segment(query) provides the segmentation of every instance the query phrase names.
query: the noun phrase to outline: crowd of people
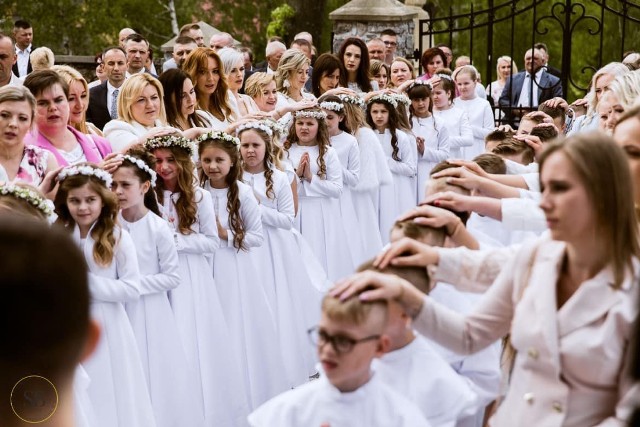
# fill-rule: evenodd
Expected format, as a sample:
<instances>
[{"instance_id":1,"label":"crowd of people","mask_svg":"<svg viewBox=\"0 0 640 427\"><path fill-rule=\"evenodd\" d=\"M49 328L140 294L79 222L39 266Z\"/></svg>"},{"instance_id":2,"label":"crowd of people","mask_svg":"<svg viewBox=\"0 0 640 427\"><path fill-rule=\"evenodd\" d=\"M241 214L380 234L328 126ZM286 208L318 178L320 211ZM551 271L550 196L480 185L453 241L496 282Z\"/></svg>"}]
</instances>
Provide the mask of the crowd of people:
<instances>
[{"instance_id":1,"label":"crowd of people","mask_svg":"<svg viewBox=\"0 0 640 427\"><path fill-rule=\"evenodd\" d=\"M415 63L396 54L398 34L387 29L374 39L346 38L336 54L316 52L310 33L298 33L288 49L281 39L268 40L263 67L253 64L253 53L224 32L206 42L198 24L182 26L171 57L157 74L146 37L126 27L97 58L96 81L89 82L73 67L55 64L55 55L47 47L33 48L34 28L26 21L16 21L13 36L0 34L0 223L1 315L0 395L0 425L12 427L47 419L51 426L105 427L248 426L402 426L465 427L626 425L639 404L637 322L639 304L640 106L640 62L634 53L595 72L586 97L570 103L542 42L525 52L520 73L513 59L504 55L496 61L498 80L484 87L477 69L445 44L428 48L420 57L424 74L416 76ZM17 385L34 375L55 387L55 408L47 415L43 389L14 394Z\"/></svg>"}]
</instances>

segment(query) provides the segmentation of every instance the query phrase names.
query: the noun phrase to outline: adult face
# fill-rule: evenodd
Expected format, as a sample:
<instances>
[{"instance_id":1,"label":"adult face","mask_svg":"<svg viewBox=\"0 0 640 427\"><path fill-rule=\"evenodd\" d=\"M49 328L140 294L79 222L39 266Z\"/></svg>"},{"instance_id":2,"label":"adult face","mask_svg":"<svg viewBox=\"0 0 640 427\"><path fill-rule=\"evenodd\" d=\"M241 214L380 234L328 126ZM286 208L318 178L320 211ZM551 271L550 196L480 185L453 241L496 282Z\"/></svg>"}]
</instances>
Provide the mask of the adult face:
<instances>
[{"instance_id":1,"label":"adult face","mask_svg":"<svg viewBox=\"0 0 640 427\"><path fill-rule=\"evenodd\" d=\"M536 49L533 50L529 49L525 54L524 60L525 62L525 70L532 74L536 72L540 68L544 65L544 57L540 50Z\"/></svg>"},{"instance_id":2,"label":"adult face","mask_svg":"<svg viewBox=\"0 0 640 427\"><path fill-rule=\"evenodd\" d=\"M180 109L181 114L183 117L187 117L194 113L196 107L197 99L194 86L190 78L186 78L183 83L182 94L181 92Z\"/></svg>"},{"instance_id":3,"label":"adult face","mask_svg":"<svg viewBox=\"0 0 640 427\"><path fill-rule=\"evenodd\" d=\"M14 28L14 36L16 44L20 49L25 49L32 43L33 35L33 28L28 28L24 29L22 28Z\"/></svg>"},{"instance_id":4,"label":"adult face","mask_svg":"<svg viewBox=\"0 0 640 427\"><path fill-rule=\"evenodd\" d=\"M348 74L355 74L360 66L362 53L360 47L356 45L352 44L347 47L344 54L343 61Z\"/></svg>"},{"instance_id":5,"label":"adult face","mask_svg":"<svg viewBox=\"0 0 640 427\"><path fill-rule=\"evenodd\" d=\"M508 78L511 74L511 62L509 61L503 60L499 60L498 69L500 78L504 79Z\"/></svg>"},{"instance_id":6,"label":"adult face","mask_svg":"<svg viewBox=\"0 0 640 427\"><path fill-rule=\"evenodd\" d=\"M179 68L181 68L188 55L197 47L197 44L195 43L180 44L176 43L173 49L173 57L175 61Z\"/></svg>"},{"instance_id":7,"label":"adult face","mask_svg":"<svg viewBox=\"0 0 640 427\"><path fill-rule=\"evenodd\" d=\"M220 77L220 71L219 66L217 62L214 58L208 57L207 60L207 68L198 72L196 83L196 87L200 93L208 96L214 93L217 87Z\"/></svg>"},{"instance_id":8,"label":"adult face","mask_svg":"<svg viewBox=\"0 0 640 427\"><path fill-rule=\"evenodd\" d=\"M370 60L374 59L384 61L385 55L385 45L383 42L374 40L367 43L367 46Z\"/></svg>"},{"instance_id":9,"label":"adult face","mask_svg":"<svg viewBox=\"0 0 640 427\"><path fill-rule=\"evenodd\" d=\"M56 84L43 90L40 94L36 95L36 124L40 130L44 130L57 129L66 127L69 120L69 104L66 96L60 84Z\"/></svg>"},{"instance_id":10,"label":"adult face","mask_svg":"<svg viewBox=\"0 0 640 427\"><path fill-rule=\"evenodd\" d=\"M388 84L389 78L386 67L380 67L380 69L377 73L373 75L374 80L377 81L380 89L386 88Z\"/></svg>"},{"instance_id":11,"label":"adult face","mask_svg":"<svg viewBox=\"0 0 640 427\"><path fill-rule=\"evenodd\" d=\"M595 85L595 89L596 103L600 102L601 97L606 89L607 89L609 85L616 77L612 74L601 74L596 80Z\"/></svg>"},{"instance_id":12,"label":"adult face","mask_svg":"<svg viewBox=\"0 0 640 427\"><path fill-rule=\"evenodd\" d=\"M231 47L233 41L229 39L226 35L216 34L211 37L210 42L210 47L215 50L219 50L226 47Z\"/></svg>"},{"instance_id":13,"label":"adult face","mask_svg":"<svg viewBox=\"0 0 640 427\"><path fill-rule=\"evenodd\" d=\"M300 68L291 71L288 79L291 85L291 88L293 92L301 91L305 85L308 78L309 64L305 62Z\"/></svg>"},{"instance_id":14,"label":"adult face","mask_svg":"<svg viewBox=\"0 0 640 427\"><path fill-rule=\"evenodd\" d=\"M381 38L385 46L385 54L388 56L394 56L397 48L397 36L386 35L382 35Z\"/></svg>"},{"instance_id":15,"label":"adult face","mask_svg":"<svg viewBox=\"0 0 640 427\"><path fill-rule=\"evenodd\" d=\"M304 45L292 44L291 47L293 49L299 50L299 51L303 52L308 59L311 60L312 56L312 53L310 48L306 45Z\"/></svg>"},{"instance_id":16,"label":"adult face","mask_svg":"<svg viewBox=\"0 0 640 427\"><path fill-rule=\"evenodd\" d=\"M152 84L147 84L140 95L135 99L133 101L131 105L131 114L134 120L146 127L150 127L155 125L155 121L158 117L160 110L160 105L161 101L157 90Z\"/></svg>"},{"instance_id":17,"label":"adult face","mask_svg":"<svg viewBox=\"0 0 640 427\"><path fill-rule=\"evenodd\" d=\"M136 32L129 28L125 28L119 32L119 42L120 46L124 48L125 44L125 41L128 36L135 33Z\"/></svg>"},{"instance_id":18,"label":"adult face","mask_svg":"<svg viewBox=\"0 0 640 427\"><path fill-rule=\"evenodd\" d=\"M285 50L283 49L277 49L272 55L268 56L267 57L268 64L270 69L276 71L280 60Z\"/></svg>"},{"instance_id":19,"label":"adult face","mask_svg":"<svg viewBox=\"0 0 640 427\"><path fill-rule=\"evenodd\" d=\"M434 55L427 64L427 71L430 75L434 75L438 69L443 68L444 68L444 63L442 57L439 55Z\"/></svg>"},{"instance_id":20,"label":"adult face","mask_svg":"<svg viewBox=\"0 0 640 427\"><path fill-rule=\"evenodd\" d=\"M260 111L269 112L275 110L277 101L277 97L276 82L273 80L263 87L260 94L254 98L253 98L257 105Z\"/></svg>"},{"instance_id":21,"label":"adult face","mask_svg":"<svg viewBox=\"0 0 640 427\"><path fill-rule=\"evenodd\" d=\"M252 70L252 64L250 56L248 52L243 52L244 64L246 70Z\"/></svg>"},{"instance_id":22,"label":"adult face","mask_svg":"<svg viewBox=\"0 0 640 427\"><path fill-rule=\"evenodd\" d=\"M7 148L24 145L24 138L31 127L33 117L31 107L27 101L6 101L0 104L0 146Z\"/></svg>"},{"instance_id":23,"label":"adult face","mask_svg":"<svg viewBox=\"0 0 640 427\"><path fill-rule=\"evenodd\" d=\"M453 55L451 50L450 48L446 46L443 46L439 48L445 55L446 62L445 66L448 68L450 64L453 59Z\"/></svg>"},{"instance_id":24,"label":"adult face","mask_svg":"<svg viewBox=\"0 0 640 427\"><path fill-rule=\"evenodd\" d=\"M0 87L8 84L12 76L12 65L16 63L17 57L11 39L8 37L0 38Z\"/></svg>"},{"instance_id":25,"label":"adult face","mask_svg":"<svg viewBox=\"0 0 640 427\"><path fill-rule=\"evenodd\" d=\"M330 73L326 71L322 76L319 83L320 91L321 94L327 91L335 88L339 86L340 73L340 69L337 69Z\"/></svg>"},{"instance_id":26,"label":"adult face","mask_svg":"<svg viewBox=\"0 0 640 427\"><path fill-rule=\"evenodd\" d=\"M188 36L194 39L196 43L196 45L200 47L205 47L203 31L200 29L191 29L188 34Z\"/></svg>"},{"instance_id":27,"label":"adult face","mask_svg":"<svg viewBox=\"0 0 640 427\"><path fill-rule=\"evenodd\" d=\"M548 157L540 173L540 178L543 190L540 205L545 214L550 232L553 239L569 242L576 242L594 233L596 229L596 223L592 205L587 191L576 170L565 154L561 152L555 152Z\"/></svg>"},{"instance_id":28,"label":"adult face","mask_svg":"<svg viewBox=\"0 0 640 427\"><path fill-rule=\"evenodd\" d=\"M123 52L119 50L110 50L105 53L103 60L103 67L109 83L115 87L120 87L124 81L127 69L126 58Z\"/></svg>"},{"instance_id":29,"label":"adult face","mask_svg":"<svg viewBox=\"0 0 640 427\"><path fill-rule=\"evenodd\" d=\"M407 64L401 61L394 61L391 66L391 81L396 87L401 85L404 82L411 79L411 72Z\"/></svg>"},{"instance_id":30,"label":"adult face","mask_svg":"<svg viewBox=\"0 0 640 427\"><path fill-rule=\"evenodd\" d=\"M237 91L242 87L244 76L245 67L244 66L244 62L241 58L240 60L236 62L228 72L227 77L227 81L229 88L233 91Z\"/></svg>"},{"instance_id":31,"label":"adult face","mask_svg":"<svg viewBox=\"0 0 640 427\"><path fill-rule=\"evenodd\" d=\"M634 191L634 198L636 205L640 204L640 119L635 117L626 120L618 124L615 128L613 133L613 137L615 141L626 153L632 176Z\"/></svg>"},{"instance_id":32,"label":"adult face","mask_svg":"<svg viewBox=\"0 0 640 427\"><path fill-rule=\"evenodd\" d=\"M89 97L84 85L79 80L73 80L69 86L69 95L68 99L70 112L69 120L69 124L80 123L84 122L85 113L88 107L88 103Z\"/></svg>"},{"instance_id":33,"label":"adult face","mask_svg":"<svg viewBox=\"0 0 640 427\"><path fill-rule=\"evenodd\" d=\"M137 42L130 40L126 42L126 46L125 50L127 54L128 70L130 73L134 73L138 72L143 69L149 57L149 52L147 44L143 41Z\"/></svg>"}]
</instances>

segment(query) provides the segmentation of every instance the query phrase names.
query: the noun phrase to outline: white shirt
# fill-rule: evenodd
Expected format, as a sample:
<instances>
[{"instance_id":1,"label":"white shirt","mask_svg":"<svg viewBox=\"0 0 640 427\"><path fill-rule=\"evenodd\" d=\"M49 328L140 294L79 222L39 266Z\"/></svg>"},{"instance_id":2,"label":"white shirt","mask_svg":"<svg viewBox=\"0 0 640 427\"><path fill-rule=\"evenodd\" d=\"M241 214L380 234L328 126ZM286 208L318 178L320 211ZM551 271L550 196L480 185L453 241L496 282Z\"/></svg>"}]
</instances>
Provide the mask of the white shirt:
<instances>
[{"instance_id":1,"label":"white shirt","mask_svg":"<svg viewBox=\"0 0 640 427\"><path fill-rule=\"evenodd\" d=\"M526 107L531 106L535 107L538 106L538 85L534 85L532 93L533 98L530 103L529 97L532 83L530 76L530 73L526 72L525 77L521 91L519 99L518 106L524 106ZM536 72L535 77L535 81L539 84L544 69L542 68Z\"/></svg>"},{"instance_id":2,"label":"white shirt","mask_svg":"<svg viewBox=\"0 0 640 427\"><path fill-rule=\"evenodd\" d=\"M29 60L30 54L32 50L32 43L28 47L23 50L21 50L16 44L15 49L17 57L17 62L19 77L25 77L27 74Z\"/></svg>"}]
</instances>

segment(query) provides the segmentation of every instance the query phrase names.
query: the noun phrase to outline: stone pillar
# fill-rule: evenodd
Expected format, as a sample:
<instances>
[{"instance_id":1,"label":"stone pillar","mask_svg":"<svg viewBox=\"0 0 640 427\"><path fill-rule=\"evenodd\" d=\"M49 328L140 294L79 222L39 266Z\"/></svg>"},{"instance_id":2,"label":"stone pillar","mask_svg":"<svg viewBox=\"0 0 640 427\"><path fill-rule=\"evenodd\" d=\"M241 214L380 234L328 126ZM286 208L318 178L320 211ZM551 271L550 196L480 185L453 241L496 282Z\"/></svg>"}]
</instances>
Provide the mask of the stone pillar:
<instances>
[{"instance_id":1,"label":"stone pillar","mask_svg":"<svg viewBox=\"0 0 640 427\"><path fill-rule=\"evenodd\" d=\"M383 30L389 28L394 30L398 35L397 56L412 56L415 48L414 39L415 19L418 18L419 10L415 7L409 7L396 0L353 0L329 14L329 19L333 20L333 36L332 51L336 54L345 39L351 37L360 37L366 42L373 38L378 37Z\"/></svg>"}]
</instances>

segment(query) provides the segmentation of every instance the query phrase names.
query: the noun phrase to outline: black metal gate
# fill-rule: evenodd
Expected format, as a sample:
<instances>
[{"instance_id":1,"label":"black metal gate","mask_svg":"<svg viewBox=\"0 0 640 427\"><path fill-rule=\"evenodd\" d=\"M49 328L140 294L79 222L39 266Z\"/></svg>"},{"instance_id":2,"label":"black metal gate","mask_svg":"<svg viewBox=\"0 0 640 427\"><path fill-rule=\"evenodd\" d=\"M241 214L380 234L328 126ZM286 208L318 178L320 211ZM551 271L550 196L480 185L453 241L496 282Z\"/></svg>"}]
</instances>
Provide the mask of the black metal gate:
<instances>
[{"instance_id":1,"label":"black metal gate","mask_svg":"<svg viewBox=\"0 0 640 427\"><path fill-rule=\"evenodd\" d=\"M419 52L438 43L444 43L452 48L455 56L468 55L482 75L483 85L492 82L496 76L496 59L502 55L509 55L520 68L523 61L524 53L536 43L543 42L549 47L550 65L561 69L561 80L565 95L570 101L583 96L587 90L592 76L598 68L611 61L621 61L624 51L640 51L640 0L518 0L502 1L496 0L466 2L465 13L455 13L451 7L447 16L436 15L430 19L419 21Z\"/></svg>"}]
</instances>

